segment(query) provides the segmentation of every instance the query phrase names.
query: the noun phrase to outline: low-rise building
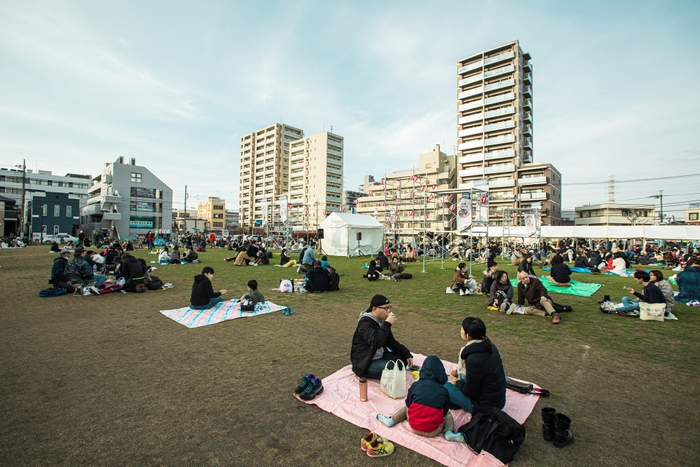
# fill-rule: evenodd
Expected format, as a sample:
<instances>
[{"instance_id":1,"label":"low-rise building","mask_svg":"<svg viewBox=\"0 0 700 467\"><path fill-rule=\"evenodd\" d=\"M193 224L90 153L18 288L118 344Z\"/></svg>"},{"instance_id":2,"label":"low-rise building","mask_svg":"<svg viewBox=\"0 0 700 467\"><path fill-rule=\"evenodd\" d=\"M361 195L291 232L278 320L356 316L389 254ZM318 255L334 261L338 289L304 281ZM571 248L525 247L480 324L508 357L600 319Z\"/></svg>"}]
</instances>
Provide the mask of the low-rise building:
<instances>
[{"instance_id":1,"label":"low-rise building","mask_svg":"<svg viewBox=\"0 0 700 467\"><path fill-rule=\"evenodd\" d=\"M0 196L0 235L6 238L11 235L18 235L20 223L19 221L20 213L17 202L13 199L4 196Z\"/></svg>"},{"instance_id":2,"label":"low-rise building","mask_svg":"<svg viewBox=\"0 0 700 467\"><path fill-rule=\"evenodd\" d=\"M689 206L686 210L685 220L686 224L700 225L700 203L694 203L689 205Z\"/></svg>"},{"instance_id":3,"label":"low-rise building","mask_svg":"<svg viewBox=\"0 0 700 467\"><path fill-rule=\"evenodd\" d=\"M622 226L627 225L653 225L655 216L655 206L647 204L624 204L607 203L601 204L575 207L575 225L618 225Z\"/></svg>"},{"instance_id":4,"label":"low-rise building","mask_svg":"<svg viewBox=\"0 0 700 467\"><path fill-rule=\"evenodd\" d=\"M215 197L209 197L206 202L201 202L198 204L197 217L200 219L204 219L208 222L209 230L216 232L220 232L226 228L225 221L226 223L226 204L225 200Z\"/></svg>"},{"instance_id":5,"label":"low-rise building","mask_svg":"<svg viewBox=\"0 0 700 467\"><path fill-rule=\"evenodd\" d=\"M240 226L239 221L239 212L232 210L226 210L226 229L232 234L237 233Z\"/></svg>"},{"instance_id":6,"label":"low-rise building","mask_svg":"<svg viewBox=\"0 0 700 467\"><path fill-rule=\"evenodd\" d=\"M87 232L101 231L113 238L134 240L150 231L170 234L172 229L172 190L145 167L136 165L135 159L131 158L127 164L121 156L114 162L105 164L100 175L93 178L93 184L88 190L87 205L81 209L81 229Z\"/></svg>"},{"instance_id":7,"label":"low-rise building","mask_svg":"<svg viewBox=\"0 0 700 467\"><path fill-rule=\"evenodd\" d=\"M31 194L31 198L28 204L31 215L30 222L31 239L39 239L46 235L55 235L61 233L78 236L79 232L80 216L80 199L77 195L64 193L46 192L36 192Z\"/></svg>"}]
</instances>

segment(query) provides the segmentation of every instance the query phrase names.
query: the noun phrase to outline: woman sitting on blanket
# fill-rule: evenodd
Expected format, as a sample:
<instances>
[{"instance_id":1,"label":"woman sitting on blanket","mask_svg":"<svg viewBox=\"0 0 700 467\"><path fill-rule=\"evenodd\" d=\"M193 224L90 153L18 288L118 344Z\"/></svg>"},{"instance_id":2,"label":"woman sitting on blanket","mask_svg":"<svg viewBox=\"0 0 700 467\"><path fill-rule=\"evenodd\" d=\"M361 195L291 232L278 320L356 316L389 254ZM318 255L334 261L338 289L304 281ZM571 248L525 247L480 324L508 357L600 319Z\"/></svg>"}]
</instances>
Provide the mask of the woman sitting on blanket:
<instances>
[{"instance_id":1,"label":"woman sitting on blanket","mask_svg":"<svg viewBox=\"0 0 700 467\"><path fill-rule=\"evenodd\" d=\"M445 438L449 439L454 433L454 420L449 410L450 406L450 394L444 386L447 381L447 377L444 366L440 359L435 356L428 356L421 367L419 380L412 384L407 394L405 404L389 417L378 413L375 418L390 427L407 419L412 432L418 435L426 437L434 437L441 433L445 433ZM452 436L453 440L461 441L461 434L457 436Z\"/></svg>"},{"instance_id":2,"label":"woman sitting on blanket","mask_svg":"<svg viewBox=\"0 0 700 467\"><path fill-rule=\"evenodd\" d=\"M496 274L496 279L492 283L490 291L489 305L488 309L495 311L500 311L510 314L516 306L512 303L513 293L513 288L506 271L498 271Z\"/></svg>"},{"instance_id":3,"label":"woman sitting on blanket","mask_svg":"<svg viewBox=\"0 0 700 467\"><path fill-rule=\"evenodd\" d=\"M568 265L564 264L563 259L560 255L556 255L552 257L551 264L551 268L550 275L546 278L554 285L565 287L569 287L571 281L570 277L571 275L571 271Z\"/></svg>"},{"instance_id":4,"label":"woman sitting on blanket","mask_svg":"<svg viewBox=\"0 0 700 467\"><path fill-rule=\"evenodd\" d=\"M486 326L480 318L468 317L462 322L461 337L467 343L460 351L458 363L458 371L453 371L445 385L450 395L450 402L470 412L474 412L475 407L484 408L494 407L500 409L504 408L506 399L505 392L506 388L505 375L501 358L497 348L486 336Z\"/></svg>"}]
</instances>

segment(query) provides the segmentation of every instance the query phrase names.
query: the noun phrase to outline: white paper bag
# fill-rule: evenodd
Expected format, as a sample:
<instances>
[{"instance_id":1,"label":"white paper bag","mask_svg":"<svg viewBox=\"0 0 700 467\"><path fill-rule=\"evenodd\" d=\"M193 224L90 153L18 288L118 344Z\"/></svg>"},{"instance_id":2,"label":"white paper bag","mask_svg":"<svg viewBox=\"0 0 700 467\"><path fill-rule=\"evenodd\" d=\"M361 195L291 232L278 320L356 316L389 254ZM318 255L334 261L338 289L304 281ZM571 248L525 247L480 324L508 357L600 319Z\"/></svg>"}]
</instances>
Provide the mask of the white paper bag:
<instances>
[{"instance_id":1,"label":"white paper bag","mask_svg":"<svg viewBox=\"0 0 700 467\"><path fill-rule=\"evenodd\" d=\"M406 372L404 364L400 359L395 362L387 362L381 376L380 387L383 392L390 397L396 399L405 398L407 393L406 384ZM394 364L392 369L388 369L389 363L394 363Z\"/></svg>"}]
</instances>

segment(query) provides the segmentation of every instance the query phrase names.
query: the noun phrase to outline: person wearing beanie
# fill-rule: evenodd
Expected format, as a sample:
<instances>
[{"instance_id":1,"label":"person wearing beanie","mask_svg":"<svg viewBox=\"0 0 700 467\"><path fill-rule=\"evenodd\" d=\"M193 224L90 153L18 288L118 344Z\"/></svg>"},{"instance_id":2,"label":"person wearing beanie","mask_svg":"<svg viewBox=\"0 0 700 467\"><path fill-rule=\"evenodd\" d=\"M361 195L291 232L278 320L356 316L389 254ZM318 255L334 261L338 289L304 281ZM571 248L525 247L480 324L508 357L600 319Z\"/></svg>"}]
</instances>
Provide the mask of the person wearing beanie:
<instances>
[{"instance_id":1,"label":"person wearing beanie","mask_svg":"<svg viewBox=\"0 0 700 467\"><path fill-rule=\"evenodd\" d=\"M397 319L396 315L392 313L390 301L384 296L378 294L373 297L368 309L360 313L357 327L352 340L351 353L352 370L359 377L374 379L380 379L387 362L400 360L407 366L411 366L413 362L413 357L408 348L395 339L391 330Z\"/></svg>"}]
</instances>

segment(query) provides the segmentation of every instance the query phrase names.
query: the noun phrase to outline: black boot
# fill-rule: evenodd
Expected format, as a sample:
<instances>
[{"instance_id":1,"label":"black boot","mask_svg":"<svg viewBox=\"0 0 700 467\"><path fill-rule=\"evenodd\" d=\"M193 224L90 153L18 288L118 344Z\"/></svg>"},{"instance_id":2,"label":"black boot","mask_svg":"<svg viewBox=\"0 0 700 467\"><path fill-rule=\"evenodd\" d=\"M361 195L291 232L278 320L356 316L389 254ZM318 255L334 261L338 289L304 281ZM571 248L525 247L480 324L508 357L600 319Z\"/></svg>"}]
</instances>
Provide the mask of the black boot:
<instances>
[{"instance_id":1,"label":"black boot","mask_svg":"<svg viewBox=\"0 0 700 467\"><path fill-rule=\"evenodd\" d=\"M562 448L574 441L574 436L570 430L571 422L570 418L562 414L555 414L555 424L554 447Z\"/></svg>"},{"instance_id":2,"label":"black boot","mask_svg":"<svg viewBox=\"0 0 700 467\"><path fill-rule=\"evenodd\" d=\"M544 440L549 442L553 441L555 433L555 421L556 409L547 407L541 409L543 423L542 427L543 435Z\"/></svg>"}]
</instances>

